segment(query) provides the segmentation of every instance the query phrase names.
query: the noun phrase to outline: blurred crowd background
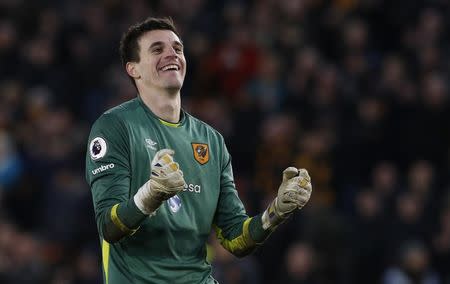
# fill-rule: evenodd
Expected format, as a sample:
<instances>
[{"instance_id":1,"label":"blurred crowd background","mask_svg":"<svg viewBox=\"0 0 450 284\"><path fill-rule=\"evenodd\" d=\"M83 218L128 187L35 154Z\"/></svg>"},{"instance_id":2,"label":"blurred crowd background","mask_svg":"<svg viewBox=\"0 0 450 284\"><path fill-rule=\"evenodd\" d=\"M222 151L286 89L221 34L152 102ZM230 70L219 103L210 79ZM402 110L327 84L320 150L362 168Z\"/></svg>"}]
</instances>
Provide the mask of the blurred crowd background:
<instances>
[{"instance_id":1,"label":"blurred crowd background","mask_svg":"<svg viewBox=\"0 0 450 284\"><path fill-rule=\"evenodd\" d=\"M101 282L100 251L90 192L84 179L84 158L90 124L107 109L137 95L121 67L118 46L121 34L132 24L151 16L171 16L180 30L188 62L188 72L182 94L184 109L218 129L225 137L232 156L237 187L250 215L262 212L276 194L283 169L289 165L307 168L313 180L314 190L310 203L283 226L252 256L238 260L223 250L213 237L209 244L214 276L223 284L293 283L312 284L342 283L425 284L450 283L450 114L449 107L450 45L450 2L445 0L272 0L236 1L176 0L154 1L132 0L54 0L40 1L0 0L0 283L88 284Z\"/></svg>"}]
</instances>

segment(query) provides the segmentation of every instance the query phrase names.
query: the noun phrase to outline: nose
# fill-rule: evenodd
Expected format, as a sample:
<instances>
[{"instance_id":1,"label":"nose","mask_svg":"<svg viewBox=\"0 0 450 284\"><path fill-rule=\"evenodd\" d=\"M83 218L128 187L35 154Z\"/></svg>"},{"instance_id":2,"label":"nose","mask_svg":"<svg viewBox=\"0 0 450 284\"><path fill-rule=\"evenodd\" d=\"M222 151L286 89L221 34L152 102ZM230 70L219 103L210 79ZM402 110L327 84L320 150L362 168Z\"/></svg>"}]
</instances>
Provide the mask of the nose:
<instances>
[{"instance_id":1,"label":"nose","mask_svg":"<svg viewBox=\"0 0 450 284\"><path fill-rule=\"evenodd\" d=\"M176 57L177 59L178 55L173 47L169 47L167 50L166 56L169 57Z\"/></svg>"}]
</instances>

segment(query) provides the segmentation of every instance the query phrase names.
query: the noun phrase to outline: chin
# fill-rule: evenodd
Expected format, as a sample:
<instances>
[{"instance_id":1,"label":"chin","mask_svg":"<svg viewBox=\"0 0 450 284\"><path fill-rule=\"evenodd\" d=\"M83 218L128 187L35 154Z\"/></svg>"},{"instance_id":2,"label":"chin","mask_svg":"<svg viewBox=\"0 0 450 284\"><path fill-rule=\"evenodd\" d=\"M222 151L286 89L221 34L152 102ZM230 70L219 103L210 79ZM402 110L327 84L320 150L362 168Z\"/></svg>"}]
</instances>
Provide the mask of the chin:
<instances>
[{"instance_id":1,"label":"chin","mask_svg":"<svg viewBox=\"0 0 450 284\"><path fill-rule=\"evenodd\" d=\"M171 84L169 85L168 85L164 88L167 90L171 93L174 93L180 91L182 87L182 84Z\"/></svg>"},{"instance_id":2,"label":"chin","mask_svg":"<svg viewBox=\"0 0 450 284\"><path fill-rule=\"evenodd\" d=\"M176 90L180 90L182 88L183 82L178 81L176 82L171 82L166 85L166 89L170 89L171 90L175 89Z\"/></svg>"}]
</instances>

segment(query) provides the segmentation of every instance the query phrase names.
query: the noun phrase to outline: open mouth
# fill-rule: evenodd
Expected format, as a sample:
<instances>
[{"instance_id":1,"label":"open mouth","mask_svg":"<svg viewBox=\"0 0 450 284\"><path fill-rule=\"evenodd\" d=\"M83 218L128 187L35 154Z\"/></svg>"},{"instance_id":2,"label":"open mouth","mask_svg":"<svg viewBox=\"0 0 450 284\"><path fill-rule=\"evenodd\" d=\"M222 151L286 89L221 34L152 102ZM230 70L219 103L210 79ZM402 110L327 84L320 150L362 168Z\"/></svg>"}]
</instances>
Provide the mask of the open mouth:
<instances>
[{"instance_id":1,"label":"open mouth","mask_svg":"<svg viewBox=\"0 0 450 284\"><path fill-rule=\"evenodd\" d=\"M165 66L159 69L162 71L178 71L180 70L180 66L179 66L175 64L170 64Z\"/></svg>"}]
</instances>

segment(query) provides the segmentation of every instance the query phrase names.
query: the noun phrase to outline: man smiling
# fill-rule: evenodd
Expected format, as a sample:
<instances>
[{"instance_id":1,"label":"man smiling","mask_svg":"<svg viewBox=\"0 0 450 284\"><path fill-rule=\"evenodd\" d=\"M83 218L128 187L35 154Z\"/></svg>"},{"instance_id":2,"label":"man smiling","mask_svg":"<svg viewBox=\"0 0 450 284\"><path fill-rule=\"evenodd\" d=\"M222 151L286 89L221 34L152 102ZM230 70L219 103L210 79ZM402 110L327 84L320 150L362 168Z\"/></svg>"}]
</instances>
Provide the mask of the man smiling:
<instances>
[{"instance_id":1,"label":"man smiling","mask_svg":"<svg viewBox=\"0 0 450 284\"><path fill-rule=\"evenodd\" d=\"M92 192L96 219L102 247L104 282L109 284L138 283L218 283L211 277L211 267L206 260L206 240L213 227L222 245L236 256L244 256L250 253L268 237L271 232L295 210L303 207L309 200L312 188L310 178L306 170L289 167L283 173L283 179L275 199L264 212L251 218L247 215L235 188L230 157L222 137L216 130L182 110L180 93L186 73L186 64L182 42L171 20L166 18L150 18L133 26L123 35L120 46L122 63L138 92L138 97L105 112L94 124L90 134L86 158L86 177Z\"/></svg>"}]
</instances>

